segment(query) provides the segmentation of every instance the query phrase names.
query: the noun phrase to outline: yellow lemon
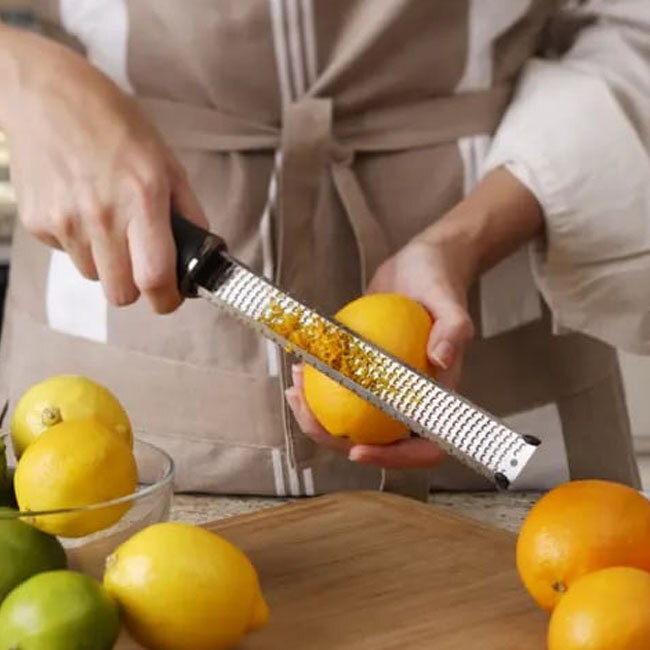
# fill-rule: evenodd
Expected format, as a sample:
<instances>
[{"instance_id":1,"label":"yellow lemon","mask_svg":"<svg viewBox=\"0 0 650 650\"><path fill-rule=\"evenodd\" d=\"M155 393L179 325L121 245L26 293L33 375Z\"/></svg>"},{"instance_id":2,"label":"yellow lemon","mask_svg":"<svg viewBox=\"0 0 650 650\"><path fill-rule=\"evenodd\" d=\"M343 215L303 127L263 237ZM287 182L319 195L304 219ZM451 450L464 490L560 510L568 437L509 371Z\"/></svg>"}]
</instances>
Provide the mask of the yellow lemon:
<instances>
[{"instance_id":1,"label":"yellow lemon","mask_svg":"<svg viewBox=\"0 0 650 650\"><path fill-rule=\"evenodd\" d=\"M16 495L19 507L24 511L37 511L76 508L100 503L133 493L137 485L137 467L131 448L103 424L93 420L71 420L51 427L29 446L19 461L14 478ZM66 537L79 537L107 528L119 520L131 506L127 502L98 509L34 517L32 523L45 532Z\"/></svg>"},{"instance_id":2,"label":"yellow lemon","mask_svg":"<svg viewBox=\"0 0 650 650\"><path fill-rule=\"evenodd\" d=\"M426 350L429 335L433 322L425 308L418 303L400 294L368 294L349 303L335 315L336 320L409 365L426 374L431 371ZM310 366L304 366L304 393L306 401L315 417L330 434L337 437L347 437L356 444L389 444L408 435L407 427L395 420L360 397Z\"/></svg>"},{"instance_id":3,"label":"yellow lemon","mask_svg":"<svg viewBox=\"0 0 650 650\"><path fill-rule=\"evenodd\" d=\"M47 429L63 421L90 419L97 419L124 439L128 444L132 446L132 431L129 419L123 407L113 394L105 387L85 377L73 375L62 375L49 378L29 388L22 396L16 405L11 422L11 436L15 452L18 458L33 441Z\"/></svg>"},{"instance_id":4,"label":"yellow lemon","mask_svg":"<svg viewBox=\"0 0 650 650\"><path fill-rule=\"evenodd\" d=\"M571 585L554 610L549 627L548 650L647 650L650 646L650 574L639 569L627 567L614 567L594 572L584 576Z\"/></svg>"},{"instance_id":5,"label":"yellow lemon","mask_svg":"<svg viewBox=\"0 0 650 650\"><path fill-rule=\"evenodd\" d=\"M247 632L265 625L270 614L262 595L256 571L244 553L223 538L202 528L180 523L162 523L153 525L137 533L117 549L107 560L103 584L121 606L127 628L134 639L147 648L158 650L221 650L232 647L240 641Z\"/></svg>"}]
</instances>

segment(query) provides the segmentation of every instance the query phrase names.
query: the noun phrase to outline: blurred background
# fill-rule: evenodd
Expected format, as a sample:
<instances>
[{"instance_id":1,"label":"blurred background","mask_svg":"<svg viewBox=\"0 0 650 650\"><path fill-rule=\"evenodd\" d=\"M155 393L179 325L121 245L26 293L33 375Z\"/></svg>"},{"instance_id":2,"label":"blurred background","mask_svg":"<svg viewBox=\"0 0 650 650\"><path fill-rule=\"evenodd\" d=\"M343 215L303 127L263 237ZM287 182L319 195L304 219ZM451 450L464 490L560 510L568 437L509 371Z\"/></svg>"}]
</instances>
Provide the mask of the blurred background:
<instances>
[{"instance_id":1,"label":"blurred background","mask_svg":"<svg viewBox=\"0 0 650 650\"><path fill-rule=\"evenodd\" d=\"M621 362L638 458L645 488L650 490L650 357L640 357L620 353ZM9 254L12 228L15 216L15 206L8 173L8 153L5 139L0 131L0 326L9 267ZM0 0L0 14L5 21L25 27L31 27L31 20L28 12L30 0Z\"/></svg>"}]
</instances>

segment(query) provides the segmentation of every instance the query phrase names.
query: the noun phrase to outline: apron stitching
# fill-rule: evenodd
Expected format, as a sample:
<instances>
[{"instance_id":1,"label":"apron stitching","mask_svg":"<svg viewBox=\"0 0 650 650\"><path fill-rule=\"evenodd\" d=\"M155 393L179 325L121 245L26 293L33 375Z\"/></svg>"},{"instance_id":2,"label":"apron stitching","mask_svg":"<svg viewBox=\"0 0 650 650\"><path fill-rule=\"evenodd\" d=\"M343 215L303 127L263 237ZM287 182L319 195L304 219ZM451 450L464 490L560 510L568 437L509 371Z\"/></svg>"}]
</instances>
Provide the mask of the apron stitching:
<instances>
[{"instance_id":1,"label":"apron stitching","mask_svg":"<svg viewBox=\"0 0 650 650\"><path fill-rule=\"evenodd\" d=\"M273 32L278 67L281 72L280 80L286 87L283 92L283 115L286 116L289 100L298 99L304 95L306 88L306 70L309 66L303 57L305 51L301 45L307 41L307 36L303 34L301 39L301 24L306 30L307 22L306 14L300 22L298 0L271 0ZM280 362L280 373L282 409L282 417L287 453L287 469L289 473L289 483L292 493L300 494L299 478L297 473L298 463L296 448L298 434L295 429L296 424L284 397L284 391L289 387L290 367L291 360L285 352L277 351ZM281 201L278 227L279 239L275 278L279 280L281 276L284 256L284 215L285 203ZM292 97L288 91L290 79L293 79L294 91ZM281 174L284 158L280 152L279 174Z\"/></svg>"},{"instance_id":2,"label":"apron stitching","mask_svg":"<svg viewBox=\"0 0 650 650\"><path fill-rule=\"evenodd\" d=\"M303 52L299 22L299 10L297 0L285 0L285 14L287 19L288 31L288 49L291 59L291 65L294 84L296 91L296 98L299 99L304 95L306 88L305 70Z\"/></svg>"},{"instance_id":3,"label":"apron stitching","mask_svg":"<svg viewBox=\"0 0 650 650\"><path fill-rule=\"evenodd\" d=\"M302 6L303 32L305 45L306 61L308 84L310 87L316 81L317 75L317 48L313 7L313 0L301 0Z\"/></svg>"},{"instance_id":4,"label":"apron stitching","mask_svg":"<svg viewBox=\"0 0 650 650\"><path fill-rule=\"evenodd\" d=\"M283 473L282 460L282 455L280 449L274 447L271 452L275 488L277 496L282 497L286 496L286 492Z\"/></svg>"},{"instance_id":5,"label":"apron stitching","mask_svg":"<svg viewBox=\"0 0 650 650\"><path fill-rule=\"evenodd\" d=\"M301 487L300 480L296 465L291 465L287 456L287 462L286 464L289 480L290 491L292 496L302 496L302 492Z\"/></svg>"},{"instance_id":6,"label":"apron stitching","mask_svg":"<svg viewBox=\"0 0 650 650\"><path fill-rule=\"evenodd\" d=\"M276 58L276 63L283 107L287 107L294 97L291 84L286 43L286 39L282 0L269 0L271 12L271 20L274 46Z\"/></svg>"},{"instance_id":7,"label":"apron stitching","mask_svg":"<svg viewBox=\"0 0 650 650\"><path fill-rule=\"evenodd\" d=\"M274 163L269 182L267 200L260 224L260 235L262 244L263 274L268 279L273 280L275 272L274 248L272 235L273 231L273 224L276 210L277 188L279 169L281 165L281 151L275 150ZM279 377L280 353L276 345L271 340L265 340L268 375L272 377Z\"/></svg>"},{"instance_id":8,"label":"apron stitching","mask_svg":"<svg viewBox=\"0 0 650 650\"><path fill-rule=\"evenodd\" d=\"M305 496L315 496L315 491L313 471L311 467L308 467L302 470L304 489Z\"/></svg>"},{"instance_id":9,"label":"apron stitching","mask_svg":"<svg viewBox=\"0 0 650 650\"><path fill-rule=\"evenodd\" d=\"M283 114L295 96L291 83L290 54L287 43L285 16L285 6L282 0L270 0L273 42L276 56L276 63L282 99ZM284 396L284 392L288 386L287 377L287 357L283 352L278 351L279 364L280 394L282 423L288 462L295 462L291 426L291 416ZM280 278L282 270L284 227L281 213L277 225L278 238L277 247L277 258L274 272L276 281ZM276 491L282 475L282 491L284 491L284 478L282 473L282 462L276 453L273 457L274 469L276 476ZM282 159L278 158L278 178L282 173ZM283 209L282 201L280 203L280 214ZM280 463L278 471L276 464Z\"/></svg>"}]
</instances>

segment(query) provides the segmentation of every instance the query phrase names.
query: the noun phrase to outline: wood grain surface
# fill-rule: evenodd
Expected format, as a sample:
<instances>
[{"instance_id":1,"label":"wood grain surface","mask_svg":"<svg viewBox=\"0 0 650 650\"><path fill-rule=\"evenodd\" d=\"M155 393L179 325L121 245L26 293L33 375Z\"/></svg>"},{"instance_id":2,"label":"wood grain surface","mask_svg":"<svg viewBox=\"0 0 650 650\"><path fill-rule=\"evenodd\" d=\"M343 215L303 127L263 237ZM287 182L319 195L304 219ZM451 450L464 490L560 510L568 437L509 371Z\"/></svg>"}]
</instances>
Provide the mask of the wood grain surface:
<instances>
[{"instance_id":1,"label":"wood grain surface","mask_svg":"<svg viewBox=\"0 0 650 650\"><path fill-rule=\"evenodd\" d=\"M536 609L519 583L514 561L515 535L462 518L443 510L384 493L355 492L326 496L207 525L243 549L256 565L272 615L269 627L248 637L240 646L241 650L511 650L544 650L546 616ZM137 647L124 641L119 647L125 650Z\"/></svg>"}]
</instances>

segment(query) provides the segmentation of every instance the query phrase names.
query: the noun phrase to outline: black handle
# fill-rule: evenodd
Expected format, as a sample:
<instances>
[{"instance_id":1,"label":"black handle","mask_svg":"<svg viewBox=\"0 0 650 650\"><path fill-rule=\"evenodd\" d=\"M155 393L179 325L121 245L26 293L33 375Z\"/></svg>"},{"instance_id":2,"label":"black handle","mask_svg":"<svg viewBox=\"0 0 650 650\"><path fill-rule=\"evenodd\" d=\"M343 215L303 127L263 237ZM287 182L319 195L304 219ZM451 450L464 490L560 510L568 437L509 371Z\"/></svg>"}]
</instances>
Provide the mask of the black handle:
<instances>
[{"instance_id":1,"label":"black handle","mask_svg":"<svg viewBox=\"0 0 650 650\"><path fill-rule=\"evenodd\" d=\"M218 263L219 252L225 250L226 246L224 241L219 237L187 220L176 211L172 210L171 215L171 227L177 250L177 275L179 290L184 297L196 297L196 281L200 274L206 272L213 263Z\"/></svg>"}]
</instances>

